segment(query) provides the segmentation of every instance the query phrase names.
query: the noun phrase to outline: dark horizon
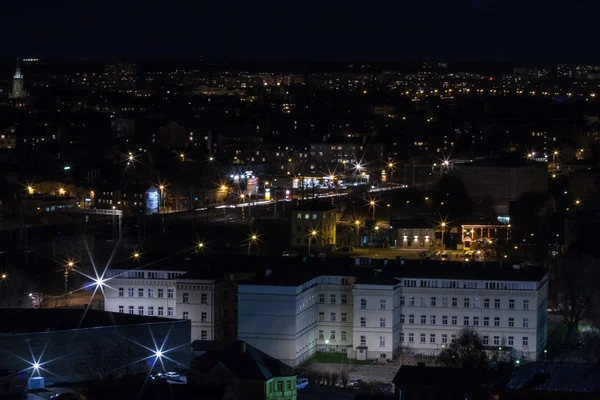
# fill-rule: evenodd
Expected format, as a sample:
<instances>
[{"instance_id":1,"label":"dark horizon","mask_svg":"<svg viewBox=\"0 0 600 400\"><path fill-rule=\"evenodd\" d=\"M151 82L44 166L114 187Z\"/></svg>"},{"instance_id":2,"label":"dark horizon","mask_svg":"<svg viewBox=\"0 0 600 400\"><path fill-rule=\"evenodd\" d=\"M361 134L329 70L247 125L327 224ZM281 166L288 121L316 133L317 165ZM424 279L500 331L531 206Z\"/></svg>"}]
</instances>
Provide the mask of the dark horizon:
<instances>
[{"instance_id":1,"label":"dark horizon","mask_svg":"<svg viewBox=\"0 0 600 400\"><path fill-rule=\"evenodd\" d=\"M475 0L449 3L438 0L404 3L383 0L376 5L366 4L354 5L338 0L317 1L307 0L299 4L281 4L270 1L254 4L237 0L191 4L176 1L163 8L150 4L138 5L107 0L97 8L83 2L73 5L50 3L40 5L25 1L5 4L6 18L0 28L0 34L7 39L2 58L33 57L49 60L90 59L197 60L203 57L206 62L309 60L313 61L374 60L397 62L432 58L458 62L509 62L518 64L591 63L600 62L600 57L588 45L597 34L595 26L600 14L600 4L587 1L577 3L557 0L551 4L540 0L531 0L525 3L513 1Z\"/></svg>"}]
</instances>

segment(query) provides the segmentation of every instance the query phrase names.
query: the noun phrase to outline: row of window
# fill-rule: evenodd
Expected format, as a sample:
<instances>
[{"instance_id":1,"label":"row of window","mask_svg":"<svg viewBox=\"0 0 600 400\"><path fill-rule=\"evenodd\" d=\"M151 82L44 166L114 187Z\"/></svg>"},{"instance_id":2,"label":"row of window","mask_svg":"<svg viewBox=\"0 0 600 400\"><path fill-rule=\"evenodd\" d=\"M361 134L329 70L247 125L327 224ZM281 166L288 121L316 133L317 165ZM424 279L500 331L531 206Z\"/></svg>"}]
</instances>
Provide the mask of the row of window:
<instances>
[{"instance_id":1,"label":"row of window","mask_svg":"<svg viewBox=\"0 0 600 400\"><path fill-rule=\"evenodd\" d=\"M189 303L189 293L183 291L182 296L182 303ZM201 293L201 304L208 304L208 295L205 293ZM151 288L147 288L147 298L154 298L155 289ZM174 298L174 289L168 289L167 294L167 298L172 299ZM164 289L157 289L157 298L164 298ZM135 292L134 288L128 288L128 297L134 297ZM145 290L142 288L138 288L138 297L143 298ZM119 297L124 297L124 288L118 288L118 293Z\"/></svg>"},{"instance_id":2,"label":"row of window","mask_svg":"<svg viewBox=\"0 0 600 400\"><path fill-rule=\"evenodd\" d=\"M329 304L337 304L337 295L335 294L330 294L329 299ZM347 304L347 294L342 294L341 297L341 304ZM324 304L325 302L325 294L320 293L322 294L319 294L319 303Z\"/></svg>"},{"instance_id":3,"label":"row of window","mask_svg":"<svg viewBox=\"0 0 600 400\"><path fill-rule=\"evenodd\" d=\"M462 324L465 326L471 325L471 320L473 326L479 326L480 318L479 316L472 316L472 320L470 316L463 316ZM529 328L529 318L523 316L522 321L522 328ZM493 326L497 327L501 327L500 321L501 321L500 317L493 317ZM415 324L415 314L409 314L407 324ZM515 327L515 318L509 316L508 321L508 327ZM437 320L435 315L429 315L429 324L435 325ZM427 324L427 315L420 315L420 324ZM451 316L451 325L458 325L458 316ZM490 326L490 317L483 317L483 326ZM448 316L442 316L441 321L442 325L448 325ZM400 314L400 323L405 324L406 319L404 314ZM384 318L380 318L380 327L385 327L386 319ZM366 317L361 317L360 322L362 326L366 326Z\"/></svg>"},{"instance_id":4,"label":"row of window","mask_svg":"<svg viewBox=\"0 0 600 400\"><path fill-rule=\"evenodd\" d=\"M462 303L462 308L481 308L480 298L476 297L471 299L470 297L464 297ZM438 304L437 297L430 297L420 296L420 307L436 307ZM454 297L453 298L443 297L441 299L441 307L451 307L455 308L459 306L458 298ZM416 306L416 301L414 296L409 296L407 300L405 296L400 296L400 306ZM522 300L522 310L529 310L530 302L529 298ZM483 298L483 308L489 309L491 305L491 299L487 298ZM516 299L508 299L508 309L515 309ZM501 299L496 299L493 300L494 309L501 309ZM361 308L366 308L366 299L361 299Z\"/></svg>"},{"instance_id":5,"label":"row of window","mask_svg":"<svg viewBox=\"0 0 600 400\"><path fill-rule=\"evenodd\" d=\"M318 321L322 322L325 321L325 313L323 312L319 312L318 317ZM336 322L336 313L334 312L333 311L330 315L329 321L334 322ZM347 322L347 313L341 313L341 322Z\"/></svg>"},{"instance_id":6,"label":"row of window","mask_svg":"<svg viewBox=\"0 0 600 400\"><path fill-rule=\"evenodd\" d=\"M379 339L379 347L385 347L386 345L386 336L380 336ZM366 346L367 342L366 340L366 336L360 336L360 345L362 346Z\"/></svg>"},{"instance_id":7,"label":"row of window","mask_svg":"<svg viewBox=\"0 0 600 400\"><path fill-rule=\"evenodd\" d=\"M493 336L492 342L490 342L490 336L484 335L482 338L483 344L489 346L489 345L498 346L504 345L514 347L515 340L515 336L508 336L506 343L502 343L500 336ZM437 334L433 333L429 333L429 344L437 344ZM423 333L419 333L419 343L423 344L427 343L427 334ZM441 334L441 345L448 344L448 334ZM408 333L408 343L415 343L415 333ZM522 346L527 347L529 343L528 336L522 336ZM456 334L451 334L450 337L451 343L455 343L457 336ZM405 342L405 333L401 332L399 336L401 342ZM363 343L364 336L361 336L361 346Z\"/></svg>"},{"instance_id":8,"label":"row of window","mask_svg":"<svg viewBox=\"0 0 600 400\"><path fill-rule=\"evenodd\" d=\"M147 309L147 316L154 316L154 307L150 305ZM175 315L173 307L167 307L168 314L166 315L169 317L174 317ZM144 306L137 306L138 315L144 315ZM158 316L164 316L164 307L157 307ZM128 314L134 314L135 308L134 306L128 306ZM118 306L119 313L124 313L124 308L123 304ZM184 312L184 319L188 319L190 315L186 312Z\"/></svg>"},{"instance_id":9,"label":"row of window","mask_svg":"<svg viewBox=\"0 0 600 400\"><path fill-rule=\"evenodd\" d=\"M328 340L336 340L336 332L335 330L331 330L327 339ZM322 339L320 340L326 339L325 336L324 330L319 330L318 333L318 339ZM340 332L341 336L341 341L346 341L347 339L347 333L346 331L342 331Z\"/></svg>"},{"instance_id":10,"label":"row of window","mask_svg":"<svg viewBox=\"0 0 600 400\"><path fill-rule=\"evenodd\" d=\"M483 282L477 281L469 281L427 280L405 279L402 281L403 287L441 288L452 288L475 289L479 288L483 289ZM502 290L536 290L536 283L528 282L514 282L485 282L485 289Z\"/></svg>"}]
</instances>

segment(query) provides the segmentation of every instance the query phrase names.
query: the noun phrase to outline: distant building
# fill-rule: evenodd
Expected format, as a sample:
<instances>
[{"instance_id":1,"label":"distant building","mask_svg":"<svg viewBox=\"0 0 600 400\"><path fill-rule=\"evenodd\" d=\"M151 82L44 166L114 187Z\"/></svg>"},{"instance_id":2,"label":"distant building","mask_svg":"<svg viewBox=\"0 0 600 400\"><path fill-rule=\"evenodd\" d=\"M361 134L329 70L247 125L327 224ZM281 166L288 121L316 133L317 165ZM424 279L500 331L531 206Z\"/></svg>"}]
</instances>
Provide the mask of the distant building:
<instances>
[{"instance_id":1,"label":"distant building","mask_svg":"<svg viewBox=\"0 0 600 400\"><path fill-rule=\"evenodd\" d=\"M23 99L28 96L24 88L24 78L21 72L19 63L17 60L17 65L13 80L12 91L9 97L12 99Z\"/></svg>"},{"instance_id":2,"label":"distant building","mask_svg":"<svg viewBox=\"0 0 600 400\"><path fill-rule=\"evenodd\" d=\"M280 273L268 273L240 283L238 287L239 299L238 338L293 366L300 364L318 351L332 351L343 352L353 359L392 359L401 345L413 354L435 355L447 345L453 342L464 327L473 327L482 337L484 345L489 349L501 347L509 349L513 358L525 360L536 360L546 346L548 279L544 270L536 268L505 267L492 263L465 266L461 263L422 260L413 262L406 261L387 269L383 265L375 270L378 276L374 276L371 268L359 267L337 271L328 271L326 265L321 266L322 272L307 272L304 264L295 269L289 267Z\"/></svg>"},{"instance_id":3,"label":"distant building","mask_svg":"<svg viewBox=\"0 0 600 400\"><path fill-rule=\"evenodd\" d=\"M111 288L105 289L105 311L165 318L191 320L191 340L231 340L236 337L237 327L236 313L237 309L235 286L227 274L199 269L189 273L185 267L173 267L169 268L151 263L142 269L112 269L107 272L107 278L111 278ZM132 263L138 262L133 258Z\"/></svg>"},{"instance_id":4,"label":"distant building","mask_svg":"<svg viewBox=\"0 0 600 400\"><path fill-rule=\"evenodd\" d=\"M308 247L310 239L311 250L317 250L336 245L336 208L330 205L318 203L307 203L293 210L291 224L291 243L292 247Z\"/></svg>"},{"instance_id":5,"label":"distant building","mask_svg":"<svg viewBox=\"0 0 600 400\"><path fill-rule=\"evenodd\" d=\"M0 348L7 350L0 353L0 365L5 369L15 372L20 371L34 377L40 376L55 382L71 382L96 378L109 379L109 373L116 376L126 370L133 372L150 372L148 360L156 357L156 352L162 349L169 357L161 360L169 371L183 365L188 365L191 356L190 341L190 321L170 320L153 317L112 313L103 311L69 308L71 309L0 309Z\"/></svg>"},{"instance_id":6,"label":"distant building","mask_svg":"<svg viewBox=\"0 0 600 400\"><path fill-rule=\"evenodd\" d=\"M16 129L16 124L0 130L0 149L15 149L17 144Z\"/></svg>"},{"instance_id":7,"label":"distant building","mask_svg":"<svg viewBox=\"0 0 600 400\"><path fill-rule=\"evenodd\" d=\"M204 386L211 385L225 385L231 389L238 400L256 400L260 399L269 400L295 400L297 396L297 373L293 368L252 346L240 340L228 343L221 343L221 347L212 342L197 341L192 343L193 352L202 354L193 359L190 366L191 372L188 376L188 384Z\"/></svg>"},{"instance_id":8,"label":"distant building","mask_svg":"<svg viewBox=\"0 0 600 400\"><path fill-rule=\"evenodd\" d=\"M509 204L523 194L528 192L544 194L548 193L548 172L546 164L522 160L495 159L491 158L466 164L455 165L452 172L461 179L470 198L475 201L492 199L495 203L494 208L498 216L509 216Z\"/></svg>"}]
</instances>

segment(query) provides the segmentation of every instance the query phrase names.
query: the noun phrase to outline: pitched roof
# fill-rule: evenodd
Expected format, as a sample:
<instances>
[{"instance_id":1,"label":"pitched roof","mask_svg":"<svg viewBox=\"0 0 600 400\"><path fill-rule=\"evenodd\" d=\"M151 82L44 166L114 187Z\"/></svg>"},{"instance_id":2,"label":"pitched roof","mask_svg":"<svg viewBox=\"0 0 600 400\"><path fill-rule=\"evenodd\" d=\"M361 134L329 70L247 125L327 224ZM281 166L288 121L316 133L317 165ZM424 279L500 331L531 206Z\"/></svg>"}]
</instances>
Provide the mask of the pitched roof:
<instances>
[{"instance_id":1,"label":"pitched roof","mask_svg":"<svg viewBox=\"0 0 600 400\"><path fill-rule=\"evenodd\" d=\"M297 375L296 371L287 365L250 345L238 340L233 342L228 346L223 349L208 348L205 353L194 359L191 364L191 370L199 374L206 374L216 366L219 365L228 370L236 379L245 380L269 380L275 377L292 377ZM194 350L204 350L199 347ZM197 346L202 345L199 342Z\"/></svg>"},{"instance_id":2,"label":"pitched roof","mask_svg":"<svg viewBox=\"0 0 600 400\"><path fill-rule=\"evenodd\" d=\"M532 363L523 366L513 372L510 380L507 385L507 389L526 389L536 391L584 392L596 392L600 390L600 367L595 365L562 363Z\"/></svg>"}]
</instances>

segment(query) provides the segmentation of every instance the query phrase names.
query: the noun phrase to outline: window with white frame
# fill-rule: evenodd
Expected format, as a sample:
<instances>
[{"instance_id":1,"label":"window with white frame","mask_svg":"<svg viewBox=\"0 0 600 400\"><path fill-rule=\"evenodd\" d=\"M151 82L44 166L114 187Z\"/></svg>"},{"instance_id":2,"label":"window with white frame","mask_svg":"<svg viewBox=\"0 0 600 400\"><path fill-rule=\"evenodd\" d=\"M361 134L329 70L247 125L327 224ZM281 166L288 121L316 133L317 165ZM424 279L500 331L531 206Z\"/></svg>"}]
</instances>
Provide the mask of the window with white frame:
<instances>
[{"instance_id":1,"label":"window with white frame","mask_svg":"<svg viewBox=\"0 0 600 400\"><path fill-rule=\"evenodd\" d=\"M330 340L335 340L336 335L335 334L335 330L331 330L330 333Z\"/></svg>"},{"instance_id":2,"label":"window with white frame","mask_svg":"<svg viewBox=\"0 0 600 400\"><path fill-rule=\"evenodd\" d=\"M142 306L138 306L138 315L143 315L144 313L144 307Z\"/></svg>"},{"instance_id":3,"label":"window with white frame","mask_svg":"<svg viewBox=\"0 0 600 400\"><path fill-rule=\"evenodd\" d=\"M182 314L182 316L184 320L188 320L189 318L189 312L185 311Z\"/></svg>"},{"instance_id":4,"label":"window with white frame","mask_svg":"<svg viewBox=\"0 0 600 400\"><path fill-rule=\"evenodd\" d=\"M437 300L436 297L431 297L430 300L430 306L432 307L436 307Z\"/></svg>"},{"instance_id":5,"label":"window with white frame","mask_svg":"<svg viewBox=\"0 0 600 400\"><path fill-rule=\"evenodd\" d=\"M167 297L171 299L175 298L174 297L174 289L168 289L168 295Z\"/></svg>"},{"instance_id":6,"label":"window with white frame","mask_svg":"<svg viewBox=\"0 0 600 400\"><path fill-rule=\"evenodd\" d=\"M515 300L513 299L509 299L509 309L514 309L515 307Z\"/></svg>"},{"instance_id":7,"label":"window with white frame","mask_svg":"<svg viewBox=\"0 0 600 400\"><path fill-rule=\"evenodd\" d=\"M336 314L337 313L334 312L330 313L330 320L331 322L335 322L336 320Z\"/></svg>"},{"instance_id":8,"label":"window with white frame","mask_svg":"<svg viewBox=\"0 0 600 400\"><path fill-rule=\"evenodd\" d=\"M385 299L381 299L380 302L380 309L386 309L386 301Z\"/></svg>"},{"instance_id":9,"label":"window with white frame","mask_svg":"<svg viewBox=\"0 0 600 400\"><path fill-rule=\"evenodd\" d=\"M402 331L399 335L399 340L400 342L404 342L405 340L405 336L403 332Z\"/></svg>"},{"instance_id":10,"label":"window with white frame","mask_svg":"<svg viewBox=\"0 0 600 400\"><path fill-rule=\"evenodd\" d=\"M508 326L510 327L514 327L514 318L510 317L512 318L508 318Z\"/></svg>"},{"instance_id":11,"label":"window with white frame","mask_svg":"<svg viewBox=\"0 0 600 400\"><path fill-rule=\"evenodd\" d=\"M347 313L341 313L341 322L347 322Z\"/></svg>"},{"instance_id":12,"label":"window with white frame","mask_svg":"<svg viewBox=\"0 0 600 400\"><path fill-rule=\"evenodd\" d=\"M473 319L473 326L479 326L479 316L474 316Z\"/></svg>"},{"instance_id":13,"label":"window with white frame","mask_svg":"<svg viewBox=\"0 0 600 400\"><path fill-rule=\"evenodd\" d=\"M494 302L494 308L496 309L500 309L500 301L502 300L498 299L495 299Z\"/></svg>"},{"instance_id":14,"label":"window with white frame","mask_svg":"<svg viewBox=\"0 0 600 400\"><path fill-rule=\"evenodd\" d=\"M469 326L470 319L469 316L464 316L463 319L463 325L468 326Z\"/></svg>"},{"instance_id":15,"label":"window with white frame","mask_svg":"<svg viewBox=\"0 0 600 400\"><path fill-rule=\"evenodd\" d=\"M405 321L405 317L404 314L400 314L400 322L402 325Z\"/></svg>"},{"instance_id":16,"label":"window with white frame","mask_svg":"<svg viewBox=\"0 0 600 400\"><path fill-rule=\"evenodd\" d=\"M361 317L360 320L360 326L362 327L366 327L366 317Z\"/></svg>"},{"instance_id":17,"label":"window with white frame","mask_svg":"<svg viewBox=\"0 0 600 400\"><path fill-rule=\"evenodd\" d=\"M346 341L347 339L347 332L345 331L341 331L341 339L342 341Z\"/></svg>"},{"instance_id":18,"label":"window with white frame","mask_svg":"<svg viewBox=\"0 0 600 400\"><path fill-rule=\"evenodd\" d=\"M442 297L442 307L448 307L448 298L446 297Z\"/></svg>"},{"instance_id":19,"label":"window with white frame","mask_svg":"<svg viewBox=\"0 0 600 400\"><path fill-rule=\"evenodd\" d=\"M483 344L485 345L489 345L489 336L485 335L483 337Z\"/></svg>"},{"instance_id":20,"label":"window with white frame","mask_svg":"<svg viewBox=\"0 0 600 400\"><path fill-rule=\"evenodd\" d=\"M120 313L124 313L124 306L120 305L118 307L118 312Z\"/></svg>"},{"instance_id":21,"label":"window with white frame","mask_svg":"<svg viewBox=\"0 0 600 400\"><path fill-rule=\"evenodd\" d=\"M337 298L336 299L336 294L330 294L330 304L336 304Z\"/></svg>"},{"instance_id":22,"label":"window with white frame","mask_svg":"<svg viewBox=\"0 0 600 400\"><path fill-rule=\"evenodd\" d=\"M360 336L360 342L361 346L365 346L366 344L366 336Z\"/></svg>"},{"instance_id":23,"label":"window with white frame","mask_svg":"<svg viewBox=\"0 0 600 400\"><path fill-rule=\"evenodd\" d=\"M491 299L488 298L484 299L484 308L490 308L490 300Z\"/></svg>"},{"instance_id":24,"label":"window with white frame","mask_svg":"<svg viewBox=\"0 0 600 400\"><path fill-rule=\"evenodd\" d=\"M128 308L129 314L134 314L134 306L129 306Z\"/></svg>"},{"instance_id":25,"label":"window with white frame","mask_svg":"<svg viewBox=\"0 0 600 400\"><path fill-rule=\"evenodd\" d=\"M182 299L183 303L188 303L189 301L189 293L185 292L183 292L182 295Z\"/></svg>"},{"instance_id":26,"label":"window with white frame","mask_svg":"<svg viewBox=\"0 0 600 400\"><path fill-rule=\"evenodd\" d=\"M427 298L423 296L422 297L421 295L420 300L421 307L426 307L427 305Z\"/></svg>"},{"instance_id":27,"label":"window with white frame","mask_svg":"<svg viewBox=\"0 0 600 400\"><path fill-rule=\"evenodd\" d=\"M409 299L409 306L415 306L415 298L414 296L410 296Z\"/></svg>"},{"instance_id":28,"label":"window with white frame","mask_svg":"<svg viewBox=\"0 0 600 400\"><path fill-rule=\"evenodd\" d=\"M341 304L347 304L347 296L346 294L342 294L341 297Z\"/></svg>"},{"instance_id":29,"label":"window with white frame","mask_svg":"<svg viewBox=\"0 0 600 400\"><path fill-rule=\"evenodd\" d=\"M528 346L528 338L527 336L523 336L522 339L522 345L523 347Z\"/></svg>"},{"instance_id":30,"label":"window with white frame","mask_svg":"<svg viewBox=\"0 0 600 400\"><path fill-rule=\"evenodd\" d=\"M360 308L362 309L366 309L367 307L367 300L365 299L361 299L360 302Z\"/></svg>"},{"instance_id":31,"label":"window with white frame","mask_svg":"<svg viewBox=\"0 0 600 400\"><path fill-rule=\"evenodd\" d=\"M128 295L129 297L133 297L134 295L134 288L128 288Z\"/></svg>"},{"instance_id":32,"label":"window with white frame","mask_svg":"<svg viewBox=\"0 0 600 400\"><path fill-rule=\"evenodd\" d=\"M324 312L319 312L318 315L318 321L323 322L324 322Z\"/></svg>"},{"instance_id":33,"label":"window with white frame","mask_svg":"<svg viewBox=\"0 0 600 400\"><path fill-rule=\"evenodd\" d=\"M208 304L208 294L206 293L202 293L201 296L201 304ZM184 294L184 302L186 302L186 296L185 296L187 293Z\"/></svg>"},{"instance_id":34,"label":"window with white frame","mask_svg":"<svg viewBox=\"0 0 600 400\"><path fill-rule=\"evenodd\" d=\"M168 307L168 316L170 317L174 317L174 308L172 307Z\"/></svg>"},{"instance_id":35,"label":"window with white frame","mask_svg":"<svg viewBox=\"0 0 600 400\"><path fill-rule=\"evenodd\" d=\"M157 290L158 298L164 298L164 289L159 289Z\"/></svg>"},{"instance_id":36,"label":"window with white frame","mask_svg":"<svg viewBox=\"0 0 600 400\"><path fill-rule=\"evenodd\" d=\"M430 324L435 325L436 323L436 316L434 315L430 315Z\"/></svg>"},{"instance_id":37,"label":"window with white frame","mask_svg":"<svg viewBox=\"0 0 600 400\"><path fill-rule=\"evenodd\" d=\"M484 317L483 320L483 326L489 326L490 320L489 322L489 317Z\"/></svg>"},{"instance_id":38,"label":"window with white frame","mask_svg":"<svg viewBox=\"0 0 600 400\"><path fill-rule=\"evenodd\" d=\"M498 317L494 317L494 325L495 327L499 327L500 325L500 318Z\"/></svg>"},{"instance_id":39,"label":"window with white frame","mask_svg":"<svg viewBox=\"0 0 600 400\"><path fill-rule=\"evenodd\" d=\"M457 325L457 322L458 320L457 316L452 316L452 325Z\"/></svg>"},{"instance_id":40,"label":"window with white frame","mask_svg":"<svg viewBox=\"0 0 600 400\"><path fill-rule=\"evenodd\" d=\"M164 307L158 307L158 316L164 316Z\"/></svg>"},{"instance_id":41,"label":"window with white frame","mask_svg":"<svg viewBox=\"0 0 600 400\"><path fill-rule=\"evenodd\" d=\"M119 288L118 291L118 296L120 297L124 297L124 288Z\"/></svg>"},{"instance_id":42,"label":"window with white frame","mask_svg":"<svg viewBox=\"0 0 600 400\"><path fill-rule=\"evenodd\" d=\"M436 335L434 334L430 334L430 343L435 343L436 341Z\"/></svg>"},{"instance_id":43,"label":"window with white frame","mask_svg":"<svg viewBox=\"0 0 600 400\"><path fill-rule=\"evenodd\" d=\"M528 328L529 326L529 322L528 318L523 318L522 324L523 322L523 328Z\"/></svg>"},{"instance_id":44,"label":"window with white frame","mask_svg":"<svg viewBox=\"0 0 600 400\"><path fill-rule=\"evenodd\" d=\"M426 315L421 315L421 324L426 324Z\"/></svg>"},{"instance_id":45,"label":"window with white frame","mask_svg":"<svg viewBox=\"0 0 600 400\"><path fill-rule=\"evenodd\" d=\"M318 333L318 339L322 339L320 340L324 339L324 332L323 330L319 330Z\"/></svg>"},{"instance_id":46,"label":"window with white frame","mask_svg":"<svg viewBox=\"0 0 600 400\"><path fill-rule=\"evenodd\" d=\"M452 299L452 307L458 307L458 299L454 297Z\"/></svg>"},{"instance_id":47,"label":"window with white frame","mask_svg":"<svg viewBox=\"0 0 600 400\"><path fill-rule=\"evenodd\" d=\"M421 333L420 336L420 343L426 343L426 335L425 333Z\"/></svg>"},{"instance_id":48,"label":"window with white frame","mask_svg":"<svg viewBox=\"0 0 600 400\"><path fill-rule=\"evenodd\" d=\"M153 316L154 314L154 308L153 306L149 306L148 309L148 314L149 316Z\"/></svg>"},{"instance_id":49,"label":"window with white frame","mask_svg":"<svg viewBox=\"0 0 600 400\"><path fill-rule=\"evenodd\" d=\"M523 310L529 310L529 300L523 300Z\"/></svg>"},{"instance_id":50,"label":"window with white frame","mask_svg":"<svg viewBox=\"0 0 600 400\"><path fill-rule=\"evenodd\" d=\"M464 308L470 308L470 298L464 298Z\"/></svg>"},{"instance_id":51,"label":"window with white frame","mask_svg":"<svg viewBox=\"0 0 600 400\"><path fill-rule=\"evenodd\" d=\"M442 334L442 344L447 344L448 340L448 335L446 334Z\"/></svg>"},{"instance_id":52,"label":"window with white frame","mask_svg":"<svg viewBox=\"0 0 600 400\"><path fill-rule=\"evenodd\" d=\"M380 327L385 327L386 325L386 318L382 317L380 319Z\"/></svg>"},{"instance_id":53,"label":"window with white frame","mask_svg":"<svg viewBox=\"0 0 600 400\"><path fill-rule=\"evenodd\" d=\"M413 343L414 341L414 333L409 333L408 336L408 341L409 343Z\"/></svg>"},{"instance_id":54,"label":"window with white frame","mask_svg":"<svg viewBox=\"0 0 600 400\"><path fill-rule=\"evenodd\" d=\"M448 316L442 316L442 325L447 325L448 323Z\"/></svg>"},{"instance_id":55,"label":"window with white frame","mask_svg":"<svg viewBox=\"0 0 600 400\"><path fill-rule=\"evenodd\" d=\"M411 314L409 316L409 324L414 324L415 322L414 323L415 319L415 316Z\"/></svg>"},{"instance_id":56,"label":"window with white frame","mask_svg":"<svg viewBox=\"0 0 600 400\"><path fill-rule=\"evenodd\" d=\"M507 342L508 346L513 346L514 344L514 337L512 336L508 336Z\"/></svg>"},{"instance_id":57,"label":"window with white frame","mask_svg":"<svg viewBox=\"0 0 600 400\"><path fill-rule=\"evenodd\" d=\"M142 288L138 288L138 297L144 297L144 289Z\"/></svg>"},{"instance_id":58,"label":"window with white frame","mask_svg":"<svg viewBox=\"0 0 600 400\"><path fill-rule=\"evenodd\" d=\"M207 332L206 330L202 330L201 333L201 340L207 340Z\"/></svg>"},{"instance_id":59,"label":"window with white frame","mask_svg":"<svg viewBox=\"0 0 600 400\"><path fill-rule=\"evenodd\" d=\"M456 343L457 337L457 335L455 334L451 334L451 343Z\"/></svg>"},{"instance_id":60,"label":"window with white frame","mask_svg":"<svg viewBox=\"0 0 600 400\"><path fill-rule=\"evenodd\" d=\"M202 312L201 315L201 322L207 322L207 312Z\"/></svg>"}]
</instances>

